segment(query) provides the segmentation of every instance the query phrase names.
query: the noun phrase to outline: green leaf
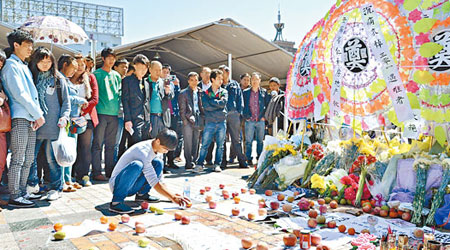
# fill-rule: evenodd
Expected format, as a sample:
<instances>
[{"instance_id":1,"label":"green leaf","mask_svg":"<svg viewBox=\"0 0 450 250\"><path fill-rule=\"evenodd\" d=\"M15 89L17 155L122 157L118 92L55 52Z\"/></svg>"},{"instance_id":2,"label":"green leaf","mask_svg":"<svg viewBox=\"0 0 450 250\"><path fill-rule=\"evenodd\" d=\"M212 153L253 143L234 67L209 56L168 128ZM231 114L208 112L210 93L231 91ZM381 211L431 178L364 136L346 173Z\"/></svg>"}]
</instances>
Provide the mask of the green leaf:
<instances>
[{"instance_id":1,"label":"green leaf","mask_svg":"<svg viewBox=\"0 0 450 250\"><path fill-rule=\"evenodd\" d=\"M336 3L336 7L339 7L342 1L343 0L337 0Z\"/></svg>"},{"instance_id":2,"label":"green leaf","mask_svg":"<svg viewBox=\"0 0 450 250\"><path fill-rule=\"evenodd\" d=\"M394 109L393 109L389 111L387 115L390 122L391 121L394 125L398 126L401 126L400 122L399 122L396 114Z\"/></svg>"},{"instance_id":3,"label":"green leaf","mask_svg":"<svg viewBox=\"0 0 450 250\"><path fill-rule=\"evenodd\" d=\"M438 53L443 49L443 46L437 43L436 43L433 42L423 43L419 50L421 56L428 58L432 57Z\"/></svg>"},{"instance_id":4,"label":"green leaf","mask_svg":"<svg viewBox=\"0 0 450 250\"><path fill-rule=\"evenodd\" d=\"M419 109L420 107L419 99L418 98L415 94L411 93L407 93L408 98L412 109Z\"/></svg>"},{"instance_id":5,"label":"green leaf","mask_svg":"<svg viewBox=\"0 0 450 250\"><path fill-rule=\"evenodd\" d=\"M421 1L422 0L405 0L403 6L407 11L411 11L417 8L419 5Z\"/></svg>"},{"instance_id":6,"label":"green leaf","mask_svg":"<svg viewBox=\"0 0 450 250\"><path fill-rule=\"evenodd\" d=\"M314 98L315 98L319 95L321 91L321 87L318 85L317 84L314 88Z\"/></svg>"},{"instance_id":7,"label":"green leaf","mask_svg":"<svg viewBox=\"0 0 450 250\"><path fill-rule=\"evenodd\" d=\"M446 2L442 5L442 11L445 13L449 13L450 11L450 2L448 1Z\"/></svg>"},{"instance_id":8,"label":"green leaf","mask_svg":"<svg viewBox=\"0 0 450 250\"><path fill-rule=\"evenodd\" d=\"M443 123L444 121L444 115L441 111L437 110L436 112L435 110L433 117L435 122L438 123Z\"/></svg>"},{"instance_id":9,"label":"green leaf","mask_svg":"<svg viewBox=\"0 0 450 250\"><path fill-rule=\"evenodd\" d=\"M445 105L449 104L450 102L450 94L441 94L440 98L439 96L440 102L440 104Z\"/></svg>"},{"instance_id":10,"label":"green leaf","mask_svg":"<svg viewBox=\"0 0 450 250\"><path fill-rule=\"evenodd\" d=\"M433 15L433 16L437 16L441 13L441 9L437 8L435 10L434 8Z\"/></svg>"},{"instance_id":11,"label":"green leaf","mask_svg":"<svg viewBox=\"0 0 450 250\"><path fill-rule=\"evenodd\" d=\"M430 100L429 103L436 106L439 105L439 97L437 95L433 95Z\"/></svg>"},{"instance_id":12,"label":"green leaf","mask_svg":"<svg viewBox=\"0 0 450 250\"><path fill-rule=\"evenodd\" d=\"M386 82L384 80L380 80L380 79L375 82L371 84L370 89L372 92L377 93L378 93L386 88Z\"/></svg>"},{"instance_id":13,"label":"green leaf","mask_svg":"<svg viewBox=\"0 0 450 250\"><path fill-rule=\"evenodd\" d=\"M441 126L436 126L434 131L434 135L436 139L441 146L445 146L444 145L446 141L446 134L444 128Z\"/></svg>"},{"instance_id":14,"label":"green leaf","mask_svg":"<svg viewBox=\"0 0 450 250\"><path fill-rule=\"evenodd\" d=\"M347 94L344 88L341 88L341 97L345 99L347 99Z\"/></svg>"},{"instance_id":15,"label":"green leaf","mask_svg":"<svg viewBox=\"0 0 450 250\"><path fill-rule=\"evenodd\" d=\"M313 68L311 71L311 78L315 78L317 74L317 72L316 68Z\"/></svg>"},{"instance_id":16,"label":"green leaf","mask_svg":"<svg viewBox=\"0 0 450 250\"><path fill-rule=\"evenodd\" d=\"M444 115L445 117L444 118L446 122L450 122L450 110L447 110L445 114Z\"/></svg>"},{"instance_id":17,"label":"green leaf","mask_svg":"<svg viewBox=\"0 0 450 250\"><path fill-rule=\"evenodd\" d=\"M324 102L322 103L321 116L323 116L327 114L329 110L329 104L326 102Z\"/></svg>"},{"instance_id":18,"label":"green leaf","mask_svg":"<svg viewBox=\"0 0 450 250\"><path fill-rule=\"evenodd\" d=\"M427 33L433 26L436 22L438 20L431 18L423 18L415 23L414 26L414 31L418 34L423 33Z\"/></svg>"},{"instance_id":19,"label":"green leaf","mask_svg":"<svg viewBox=\"0 0 450 250\"><path fill-rule=\"evenodd\" d=\"M419 84L424 84L429 83L435 79L429 71L423 70L419 70L414 73L413 78L414 81Z\"/></svg>"},{"instance_id":20,"label":"green leaf","mask_svg":"<svg viewBox=\"0 0 450 250\"><path fill-rule=\"evenodd\" d=\"M433 0L424 0L421 6L421 9L427 9L433 6Z\"/></svg>"}]
</instances>

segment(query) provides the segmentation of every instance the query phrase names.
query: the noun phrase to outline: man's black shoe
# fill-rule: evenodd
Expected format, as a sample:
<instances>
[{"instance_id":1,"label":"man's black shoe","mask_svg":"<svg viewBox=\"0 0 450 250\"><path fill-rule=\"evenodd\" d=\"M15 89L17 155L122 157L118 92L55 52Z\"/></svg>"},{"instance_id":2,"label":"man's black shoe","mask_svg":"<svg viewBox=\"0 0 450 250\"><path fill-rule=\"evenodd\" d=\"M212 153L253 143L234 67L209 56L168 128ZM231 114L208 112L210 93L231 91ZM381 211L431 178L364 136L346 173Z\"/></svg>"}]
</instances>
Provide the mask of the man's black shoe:
<instances>
[{"instance_id":1,"label":"man's black shoe","mask_svg":"<svg viewBox=\"0 0 450 250\"><path fill-rule=\"evenodd\" d=\"M109 211L121 214L127 214L135 212L136 211L127 205L123 203L119 203L115 205L114 206L111 202L110 204Z\"/></svg>"},{"instance_id":2,"label":"man's black shoe","mask_svg":"<svg viewBox=\"0 0 450 250\"><path fill-rule=\"evenodd\" d=\"M139 195L141 194L136 194L135 197L135 201L142 202L142 201L146 201L150 203L155 203L160 201L161 200L157 197L153 196L151 196L147 193L148 194Z\"/></svg>"}]
</instances>

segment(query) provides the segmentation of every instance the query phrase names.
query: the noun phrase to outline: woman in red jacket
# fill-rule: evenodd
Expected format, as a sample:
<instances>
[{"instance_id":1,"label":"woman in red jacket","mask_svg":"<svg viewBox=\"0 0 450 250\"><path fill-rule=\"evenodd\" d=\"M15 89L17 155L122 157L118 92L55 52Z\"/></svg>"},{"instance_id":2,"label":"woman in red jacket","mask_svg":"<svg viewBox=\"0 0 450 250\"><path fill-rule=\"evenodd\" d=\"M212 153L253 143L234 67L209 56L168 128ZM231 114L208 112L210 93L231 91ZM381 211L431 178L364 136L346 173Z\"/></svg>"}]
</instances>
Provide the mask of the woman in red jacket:
<instances>
[{"instance_id":1,"label":"woman in red jacket","mask_svg":"<svg viewBox=\"0 0 450 250\"><path fill-rule=\"evenodd\" d=\"M90 181L89 174L90 165L91 161L91 153L92 137L94 129L98 123L98 119L96 110L95 106L97 105L98 101L98 87L96 79L94 75L86 70L85 66L83 71L81 68L74 76L72 81L82 81L88 78L90 89L85 90L91 92L86 94L86 96L90 96L88 99L88 103L82 106L81 115L85 117L88 122L86 131L83 133L78 135L77 150L77 157L76 161L74 165L74 170L77 182L84 186L88 186L92 185ZM76 56L77 62L85 64L85 59L81 56Z\"/></svg>"}]
</instances>

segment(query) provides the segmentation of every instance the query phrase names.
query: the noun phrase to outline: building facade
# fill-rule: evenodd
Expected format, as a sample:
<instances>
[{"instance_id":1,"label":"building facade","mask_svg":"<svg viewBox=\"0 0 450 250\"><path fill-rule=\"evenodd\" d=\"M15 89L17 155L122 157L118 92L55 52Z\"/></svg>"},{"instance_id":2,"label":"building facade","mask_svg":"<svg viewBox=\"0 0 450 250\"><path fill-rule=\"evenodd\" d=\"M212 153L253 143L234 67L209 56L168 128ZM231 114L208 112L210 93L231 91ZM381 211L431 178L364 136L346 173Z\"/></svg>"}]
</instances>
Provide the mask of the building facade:
<instances>
[{"instance_id":1,"label":"building facade","mask_svg":"<svg viewBox=\"0 0 450 250\"><path fill-rule=\"evenodd\" d=\"M0 21L18 27L24 23L29 17L50 15L63 17L79 25L85 30L90 39L95 40L96 52L106 47L113 47L121 44L124 32L123 21L123 9L114 7L64 0L0 0ZM85 55L89 54L91 50L92 42L88 41L82 45L76 44L67 46L73 49L77 50Z\"/></svg>"}]
</instances>

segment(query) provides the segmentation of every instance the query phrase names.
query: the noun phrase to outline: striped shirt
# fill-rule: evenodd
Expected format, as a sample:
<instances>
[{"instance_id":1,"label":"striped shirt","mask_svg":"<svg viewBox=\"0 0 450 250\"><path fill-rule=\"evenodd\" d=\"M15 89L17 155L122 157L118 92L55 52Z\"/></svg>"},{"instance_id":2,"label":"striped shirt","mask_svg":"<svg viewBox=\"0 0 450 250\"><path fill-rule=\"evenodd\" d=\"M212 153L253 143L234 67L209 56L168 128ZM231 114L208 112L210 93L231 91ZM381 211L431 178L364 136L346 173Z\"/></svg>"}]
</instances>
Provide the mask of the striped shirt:
<instances>
[{"instance_id":1,"label":"striped shirt","mask_svg":"<svg viewBox=\"0 0 450 250\"><path fill-rule=\"evenodd\" d=\"M143 164L143 173L147 181L151 187L154 187L159 181L156 173L152 165L152 162L157 156L153 150L152 145L153 140L145 140L134 145L125 152L120 158L113 170L109 183L111 191L114 191L115 179L126 166L133 161L141 161Z\"/></svg>"}]
</instances>

